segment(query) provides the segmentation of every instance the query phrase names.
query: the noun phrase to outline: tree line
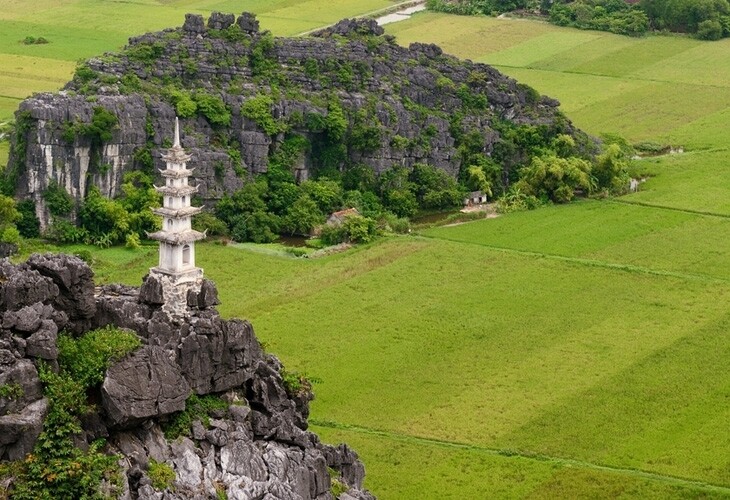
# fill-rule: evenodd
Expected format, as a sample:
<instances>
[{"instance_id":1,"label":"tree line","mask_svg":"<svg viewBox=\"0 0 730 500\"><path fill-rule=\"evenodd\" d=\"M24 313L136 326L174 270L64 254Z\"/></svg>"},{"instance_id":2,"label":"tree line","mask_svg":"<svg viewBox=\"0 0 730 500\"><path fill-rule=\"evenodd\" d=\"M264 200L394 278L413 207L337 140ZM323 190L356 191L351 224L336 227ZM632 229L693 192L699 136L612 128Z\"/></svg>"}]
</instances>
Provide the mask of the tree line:
<instances>
[{"instance_id":1,"label":"tree line","mask_svg":"<svg viewBox=\"0 0 730 500\"><path fill-rule=\"evenodd\" d=\"M715 40L730 36L730 3L726 0L641 0L637 3L624 0L428 0L427 5L431 10L466 15L496 15L507 12L518 11L537 12L547 17L552 24L585 29L606 31L631 36L640 36L650 31L664 31L690 34L700 39Z\"/></svg>"}]
</instances>

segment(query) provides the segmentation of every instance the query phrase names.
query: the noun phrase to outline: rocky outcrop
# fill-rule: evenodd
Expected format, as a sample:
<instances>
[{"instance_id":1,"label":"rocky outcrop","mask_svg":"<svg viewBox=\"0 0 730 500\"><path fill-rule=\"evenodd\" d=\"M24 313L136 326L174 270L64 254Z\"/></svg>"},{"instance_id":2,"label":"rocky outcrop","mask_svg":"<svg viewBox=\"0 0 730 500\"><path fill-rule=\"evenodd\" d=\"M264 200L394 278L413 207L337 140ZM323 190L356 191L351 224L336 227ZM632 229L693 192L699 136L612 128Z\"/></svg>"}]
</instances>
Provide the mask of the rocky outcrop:
<instances>
[{"instance_id":1,"label":"rocky outcrop","mask_svg":"<svg viewBox=\"0 0 730 500\"><path fill-rule=\"evenodd\" d=\"M267 171L269 159L279 150L287 137L300 136L308 141L294 167L298 179L305 179L318 168L341 169L364 163L379 173L398 165L410 166L423 161L457 176L464 155L458 150L468 137L469 153L492 155L502 138L503 124L544 126L547 134L579 134L557 110L558 103L482 64L457 60L434 45L414 43L408 49L397 45L373 20L346 20L306 38L274 38L267 32L261 32L254 16L213 13L206 23L200 15L187 15L183 27L132 38L123 52L90 59L65 90L56 94L38 94L21 103L16 119L20 136L16 136L9 171L15 176L18 196L34 199L42 226L49 219L42 193L54 180L79 201L93 184L109 197L118 196L125 172L142 168L154 175L163 164L160 155L165 138L171 137L175 114L182 115L182 146L194 155L195 177L201 198L208 204L241 187L248 175ZM92 121L95 107L111 111L118 119L109 140L101 143L73 128ZM342 109L344 125L327 120ZM500 147L500 155L520 154ZM210 99L226 107L218 110ZM506 169L513 162L503 159Z\"/></svg>"},{"instance_id":2,"label":"rocky outcrop","mask_svg":"<svg viewBox=\"0 0 730 500\"><path fill-rule=\"evenodd\" d=\"M342 498L372 498L362 487L364 468L350 447L324 445L307 428L308 404L313 395L305 386L292 393L283 381L281 363L262 349L249 322L237 319L223 320L213 307L219 302L214 284L206 280L188 299L189 315L174 318L163 311L164 292L147 276L141 289L117 285L94 288L90 267L77 257L47 254L31 256L27 262L16 266L0 260L0 389L0 460L19 460L32 451L49 408L43 394L37 366L41 360L57 371L59 355L57 337L61 328L79 334L109 325L134 330L144 345L113 364L91 398L97 401L96 410L82 418L83 433L74 440L83 447L102 437L107 439L107 452L120 454L125 486L122 498L157 499L213 498L224 491L229 499L330 499L333 480L350 490ZM208 417L195 420L186 436L168 441L162 429L180 412L186 410L190 395L215 395L221 403ZM167 464L175 473L175 480L163 491L154 488L148 469L152 460Z\"/></svg>"}]
</instances>

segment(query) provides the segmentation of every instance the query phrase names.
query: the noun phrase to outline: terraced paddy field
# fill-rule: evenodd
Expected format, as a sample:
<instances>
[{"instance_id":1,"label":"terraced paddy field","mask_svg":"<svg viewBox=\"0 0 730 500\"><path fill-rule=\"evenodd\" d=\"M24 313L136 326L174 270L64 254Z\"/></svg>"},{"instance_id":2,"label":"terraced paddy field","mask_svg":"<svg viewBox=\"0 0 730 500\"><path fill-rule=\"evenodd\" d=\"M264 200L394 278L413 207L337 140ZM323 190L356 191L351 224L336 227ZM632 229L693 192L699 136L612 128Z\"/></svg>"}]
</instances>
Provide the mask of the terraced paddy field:
<instances>
[{"instance_id":1,"label":"terraced paddy field","mask_svg":"<svg viewBox=\"0 0 730 500\"><path fill-rule=\"evenodd\" d=\"M321 259L304 260L278 257L210 243L199 248L199 263L219 285L225 315L249 318L269 351L277 353L288 367L320 379L312 409L313 430L330 442L346 441L356 448L367 465L367 486L381 498L730 498L730 335L730 256L730 186L726 132L730 123L730 42L705 43L678 37L649 37L637 40L601 33L563 29L537 22L425 14L387 28L402 42L439 42L447 52L489 63L563 102L567 116L590 133L617 132L634 142L648 140L685 147L686 153L638 161L632 169L649 178L638 193L611 200L586 201L394 238ZM95 252L98 279L137 284L157 258L154 246L135 251L119 248ZM318 2L264 2L305 20ZM142 3L123 6L191 11L190 2ZM262 24L277 34L297 32L301 25L277 31L276 19L262 10ZM154 27L180 23L181 14L167 22L161 14ZM131 27L119 26L120 45Z\"/></svg>"}]
</instances>

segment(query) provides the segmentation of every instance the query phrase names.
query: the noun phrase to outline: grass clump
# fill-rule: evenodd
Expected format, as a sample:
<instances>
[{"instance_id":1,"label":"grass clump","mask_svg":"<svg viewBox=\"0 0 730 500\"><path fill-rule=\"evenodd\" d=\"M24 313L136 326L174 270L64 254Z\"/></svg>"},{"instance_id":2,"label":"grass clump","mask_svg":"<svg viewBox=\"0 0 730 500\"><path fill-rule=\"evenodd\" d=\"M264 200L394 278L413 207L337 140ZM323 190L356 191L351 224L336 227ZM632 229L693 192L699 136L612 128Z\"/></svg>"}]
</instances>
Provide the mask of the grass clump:
<instances>
[{"instance_id":1,"label":"grass clump","mask_svg":"<svg viewBox=\"0 0 730 500\"><path fill-rule=\"evenodd\" d=\"M340 473L336 470L328 466L328 471L330 478L330 492L334 498L338 498L340 495L349 491L349 487L340 479Z\"/></svg>"},{"instance_id":2,"label":"grass clump","mask_svg":"<svg viewBox=\"0 0 730 500\"><path fill-rule=\"evenodd\" d=\"M152 482L152 486L157 490L168 490L176 478L175 472L171 466L163 462L159 462L153 459L151 459L149 463L148 474Z\"/></svg>"},{"instance_id":3,"label":"grass clump","mask_svg":"<svg viewBox=\"0 0 730 500\"><path fill-rule=\"evenodd\" d=\"M191 394L187 400L185 410L178 413L169 421L163 424L163 430L166 438L173 440L183 435L189 437L194 420L200 420L207 428L211 413L215 411L224 411L228 409L229 404L225 401L214 395L199 396L195 394Z\"/></svg>"},{"instance_id":4,"label":"grass clump","mask_svg":"<svg viewBox=\"0 0 730 500\"><path fill-rule=\"evenodd\" d=\"M23 388L19 384L15 383L9 383L0 385L0 398L11 399L18 399L22 397L24 393Z\"/></svg>"}]
</instances>

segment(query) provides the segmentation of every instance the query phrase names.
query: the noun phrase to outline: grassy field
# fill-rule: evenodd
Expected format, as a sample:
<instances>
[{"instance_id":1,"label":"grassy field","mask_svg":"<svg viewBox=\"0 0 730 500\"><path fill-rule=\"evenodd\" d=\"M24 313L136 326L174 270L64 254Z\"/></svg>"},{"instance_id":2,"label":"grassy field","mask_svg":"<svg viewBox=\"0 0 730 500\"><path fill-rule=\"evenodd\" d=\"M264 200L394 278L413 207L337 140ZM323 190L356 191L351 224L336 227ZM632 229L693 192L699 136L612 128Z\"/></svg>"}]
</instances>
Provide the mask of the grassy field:
<instances>
[{"instance_id":1,"label":"grassy field","mask_svg":"<svg viewBox=\"0 0 730 500\"><path fill-rule=\"evenodd\" d=\"M567 116L590 133L617 132L634 141L648 140L687 147L685 154L642 160L631 168L650 178L637 193L614 200L582 202L392 238L323 259L295 259L210 243L199 247L198 262L219 285L223 315L249 318L269 350L278 354L288 367L321 379L312 408L313 429L329 442L348 441L367 464L367 486L381 498L730 498L730 371L730 317L725 301L730 299L730 186L725 131L730 128L730 42L705 43L678 37L651 37L636 40L603 33L575 31L535 22L425 14L387 28L402 42L436 42L455 55L489 63L563 102ZM87 0L22 3L1 0L0 56L30 70L29 86L69 71L75 57L64 56L65 46L95 53L120 45L132 33L179 23L184 12L207 9L258 11L264 26L279 34L294 33L347 14L376 8L388 2L251 2L241 9L240 2L139 2L113 5L123 13L112 26L104 16L105 2ZM137 284L157 259L154 245L135 251L117 248L95 252L97 279ZM55 37L39 28L38 19L53 20L58 40L46 72L32 70L38 48L16 44L25 35ZM53 61L69 63L68 70L51 70ZM144 11L144 20L126 17Z\"/></svg>"}]
</instances>

